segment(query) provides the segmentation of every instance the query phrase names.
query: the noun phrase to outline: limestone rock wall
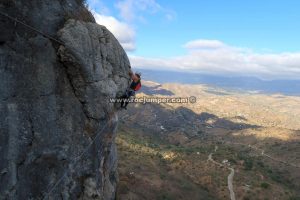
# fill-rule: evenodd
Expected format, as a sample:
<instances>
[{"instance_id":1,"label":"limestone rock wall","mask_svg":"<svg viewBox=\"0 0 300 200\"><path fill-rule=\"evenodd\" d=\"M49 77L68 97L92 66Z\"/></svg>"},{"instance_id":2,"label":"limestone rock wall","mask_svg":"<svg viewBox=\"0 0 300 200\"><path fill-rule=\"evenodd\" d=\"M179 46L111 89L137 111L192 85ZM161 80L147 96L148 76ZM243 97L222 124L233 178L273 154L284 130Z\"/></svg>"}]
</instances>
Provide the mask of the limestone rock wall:
<instances>
[{"instance_id":1,"label":"limestone rock wall","mask_svg":"<svg viewBox=\"0 0 300 200\"><path fill-rule=\"evenodd\" d=\"M117 176L116 171L117 158L114 140L118 122L117 108L108 100L123 93L129 83L128 71L130 66L126 53L112 34L104 27L96 24L85 8L76 0L66 0L26 1L0 1L0 11L13 16L61 40L64 45L59 44L49 39L7 19L0 17L1 34L0 41L0 199L40 199L44 198L51 199L114 199ZM92 146L88 146L99 132L98 136ZM59 184L51 191L52 187L62 178ZM79 13L85 16L75 15Z\"/></svg>"}]
</instances>

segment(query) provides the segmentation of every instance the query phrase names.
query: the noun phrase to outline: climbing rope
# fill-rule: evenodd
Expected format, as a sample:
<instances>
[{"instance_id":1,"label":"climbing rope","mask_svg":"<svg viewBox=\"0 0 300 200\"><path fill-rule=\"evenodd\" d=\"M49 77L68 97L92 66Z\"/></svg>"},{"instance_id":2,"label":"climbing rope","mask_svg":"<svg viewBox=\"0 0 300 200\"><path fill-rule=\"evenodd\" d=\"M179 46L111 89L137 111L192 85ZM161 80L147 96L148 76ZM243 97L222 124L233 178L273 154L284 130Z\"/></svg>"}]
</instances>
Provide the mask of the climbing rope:
<instances>
[{"instance_id":1,"label":"climbing rope","mask_svg":"<svg viewBox=\"0 0 300 200\"><path fill-rule=\"evenodd\" d=\"M101 130L94 138L89 144L82 152L78 157L75 157L75 159L71 160L70 164L69 162L69 167L67 168L63 174L48 191L45 195L41 195L43 196L42 199L44 200L49 199L50 194L51 194L54 190L63 180L66 176L70 170L70 166L72 166L74 167L81 158L88 152L89 148L93 145L96 140L100 135L100 134L104 132L105 129L110 121L110 120L106 122L106 123ZM97 132L98 128L96 131ZM100 126L99 127L100 129Z\"/></svg>"},{"instance_id":2,"label":"climbing rope","mask_svg":"<svg viewBox=\"0 0 300 200\"><path fill-rule=\"evenodd\" d=\"M40 30L21 21L16 18L13 17L7 14L2 12L3 11L0 11L0 15L1 15L11 20L24 26L33 31L38 32L36 33L40 34L45 37L55 42L64 46L66 45L61 41L45 33ZM123 77L127 79L129 78L126 76L124 76L120 74L120 75L117 76ZM101 38L106 38L104 37L98 37Z\"/></svg>"},{"instance_id":3,"label":"climbing rope","mask_svg":"<svg viewBox=\"0 0 300 200\"><path fill-rule=\"evenodd\" d=\"M12 17L7 14L0 11L0 15L1 15L9 19L26 27L29 29L33 30L33 31L38 33L51 40L62 45L64 45L62 41L60 41L57 39L43 32L42 31L35 28L21 21L16 18Z\"/></svg>"},{"instance_id":4,"label":"climbing rope","mask_svg":"<svg viewBox=\"0 0 300 200\"><path fill-rule=\"evenodd\" d=\"M81 154L70 162L69 165L68 169L66 169L62 176L58 179L55 183L48 191L45 195L41 195L43 196L42 199L46 199L50 197L49 195L53 192L56 187L61 183L68 173L70 169L71 166L75 166L80 159L88 152L89 148L93 145L96 140L105 129L110 121L110 120L106 122L106 123L101 130L94 138L89 144L82 152ZM45 33L40 30L21 21L16 18L12 17L9 15L0 11L0 15L9 19L24 26L33 31L59 44L63 45L65 44L61 41ZM129 78L122 75L120 75L118 76L122 77ZM99 128L94 132L97 132L100 127L99 125ZM102 37L100 38L104 38L106 37Z\"/></svg>"}]
</instances>

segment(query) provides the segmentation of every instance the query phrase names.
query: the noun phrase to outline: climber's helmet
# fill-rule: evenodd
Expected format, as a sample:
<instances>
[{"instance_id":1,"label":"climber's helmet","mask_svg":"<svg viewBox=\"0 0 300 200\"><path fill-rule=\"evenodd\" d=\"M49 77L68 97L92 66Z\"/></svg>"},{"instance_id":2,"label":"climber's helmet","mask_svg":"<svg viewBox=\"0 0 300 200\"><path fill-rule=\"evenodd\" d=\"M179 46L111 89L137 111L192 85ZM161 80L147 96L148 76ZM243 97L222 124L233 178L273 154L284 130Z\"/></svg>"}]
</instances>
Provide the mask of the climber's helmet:
<instances>
[{"instance_id":1,"label":"climber's helmet","mask_svg":"<svg viewBox=\"0 0 300 200\"><path fill-rule=\"evenodd\" d=\"M140 80L141 76L141 73L140 72L136 72L135 74Z\"/></svg>"}]
</instances>

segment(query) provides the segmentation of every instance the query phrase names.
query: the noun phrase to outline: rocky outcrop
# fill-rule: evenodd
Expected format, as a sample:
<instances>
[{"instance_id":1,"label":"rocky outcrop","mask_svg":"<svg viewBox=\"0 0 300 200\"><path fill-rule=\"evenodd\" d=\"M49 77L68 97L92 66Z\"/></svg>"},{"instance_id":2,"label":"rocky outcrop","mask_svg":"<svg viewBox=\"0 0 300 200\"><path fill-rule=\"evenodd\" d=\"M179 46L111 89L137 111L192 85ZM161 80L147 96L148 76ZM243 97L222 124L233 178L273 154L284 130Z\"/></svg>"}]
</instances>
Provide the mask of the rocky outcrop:
<instances>
[{"instance_id":1,"label":"rocky outcrop","mask_svg":"<svg viewBox=\"0 0 300 200\"><path fill-rule=\"evenodd\" d=\"M110 103L109 99L117 96L124 92L128 84L129 77L128 72L130 65L126 54L114 36L104 27L96 24L90 14L78 0L51 0L40 1L36 0L28 1L14 0L16 1L1 1L0 10L25 22L62 41L63 45L11 21L1 16L0 21L1 28L0 45L0 160L0 199L115 199L116 175L116 152L114 140L118 123L118 119L116 106Z\"/></svg>"}]
</instances>

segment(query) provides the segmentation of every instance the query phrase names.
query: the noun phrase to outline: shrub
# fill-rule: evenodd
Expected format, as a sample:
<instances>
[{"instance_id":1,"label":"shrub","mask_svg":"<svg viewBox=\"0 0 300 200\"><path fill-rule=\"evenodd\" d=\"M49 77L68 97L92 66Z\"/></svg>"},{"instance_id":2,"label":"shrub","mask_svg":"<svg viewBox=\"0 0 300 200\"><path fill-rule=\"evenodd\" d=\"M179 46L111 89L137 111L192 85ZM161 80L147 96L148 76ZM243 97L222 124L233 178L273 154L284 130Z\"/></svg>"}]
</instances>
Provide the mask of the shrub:
<instances>
[{"instance_id":1,"label":"shrub","mask_svg":"<svg viewBox=\"0 0 300 200\"><path fill-rule=\"evenodd\" d=\"M253 167L253 161L250 159L246 159L245 162L245 170L251 170Z\"/></svg>"},{"instance_id":2,"label":"shrub","mask_svg":"<svg viewBox=\"0 0 300 200\"><path fill-rule=\"evenodd\" d=\"M300 200L300 196L292 196L288 199L291 200Z\"/></svg>"},{"instance_id":3,"label":"shrub","mask_svg":"<svg viewBox=\"0 0 300 200\"><path fill-rule=\"evenodd\" d=\"M95 22L95 20L93 16L89 11L88 7L87 2L86 0L76 0L77 4L79 5L77 9L75 10L66 12L64 16L65 21L70 20L68 19L73 19L86 22Z\"/></svg>"},{"instance_id":4,"label":"shrub","mask_svg":"<svg viewBox=\"0 0 300 200\"><path fill-rule=\"evenodd\" d=\"M161 172L160 177L163 181L166 177L166 174L162 173Z\"/></svg>"},{"instance_id":5,"label":"shrub","mask_svg":"<svg viewBox=\"0 0 300 200\"><path fill-rule=\"evenodd\" d=\"M124 194L128 193L129 189L126 182L122 181L120 181L118 185L118 191L120 194Z\"/></svg>"},{"instance_id":6,"label":"shrub","mask_svg":"<svg viewBox=\"0 0 300 200\"><path fill-rule=\"evenodd\" d=\"M180 184L181 188L185 190L191 190L192 188L192 186L190 182L186 181L182 181Z\"/></svg>"},{"instance_id":7,"label":"shrub","mask_svg":"<svg viewBox=\"0 0 300 200\"><path fill-rule=\"evenodd\" d=\"M233 158L229 158L228 161L233 164L237 164L237 161Z\"/></svg>"},{"instance_id":8,"label":"shrub","mask_svg":"<svg viewBox=\"0 0 300 200\"><path fill-rule=\"evenodd\" d=\"M73 19L86 22L93 22L95 21L93 15L84 7L79 8L78 10L66 13L64 17L66 22L68 20L70 19Z\"/></svg>"},{"instance_id":9,"label":"shrub","mask_svg":"<svg viewBox=\"0 0 300 200\"><path fill-rule=\"evenodd\" d=\"M261 161L259 161L258 160L257 165L263 168L265 167L263 162Z\"/></svg>"},{"instance_id":10,"label":"shrub","mask_svg":"<svg viewBox=\"0 0 300 200\"><path fill-rule=\"evenodd\" d=\"M262 182L260 186L262 187L260 188L268 189L270 186L268 183L264 182L263 183Z\"/></svg>"},{"instance_id":11,"label":"shrub","mask_svg":"<svg viewBox=\"0 0 300 200\"><path fill-rule=\"evenodd\" d=\"M79 5L86 6L87 6L87 1L85 0L76 0L76 1Z\"/></svg>"},{"instance_id":12,"label":"shrub","mask_svg":"<svg viewBox=\"0 0 300 200\"><path fill-rule=\"evenodd\" d=\"M157 199L160 200L169 200L173 199L169 194L165 193L161 194L160 193Z\"/></svg>"}]
</instances>

